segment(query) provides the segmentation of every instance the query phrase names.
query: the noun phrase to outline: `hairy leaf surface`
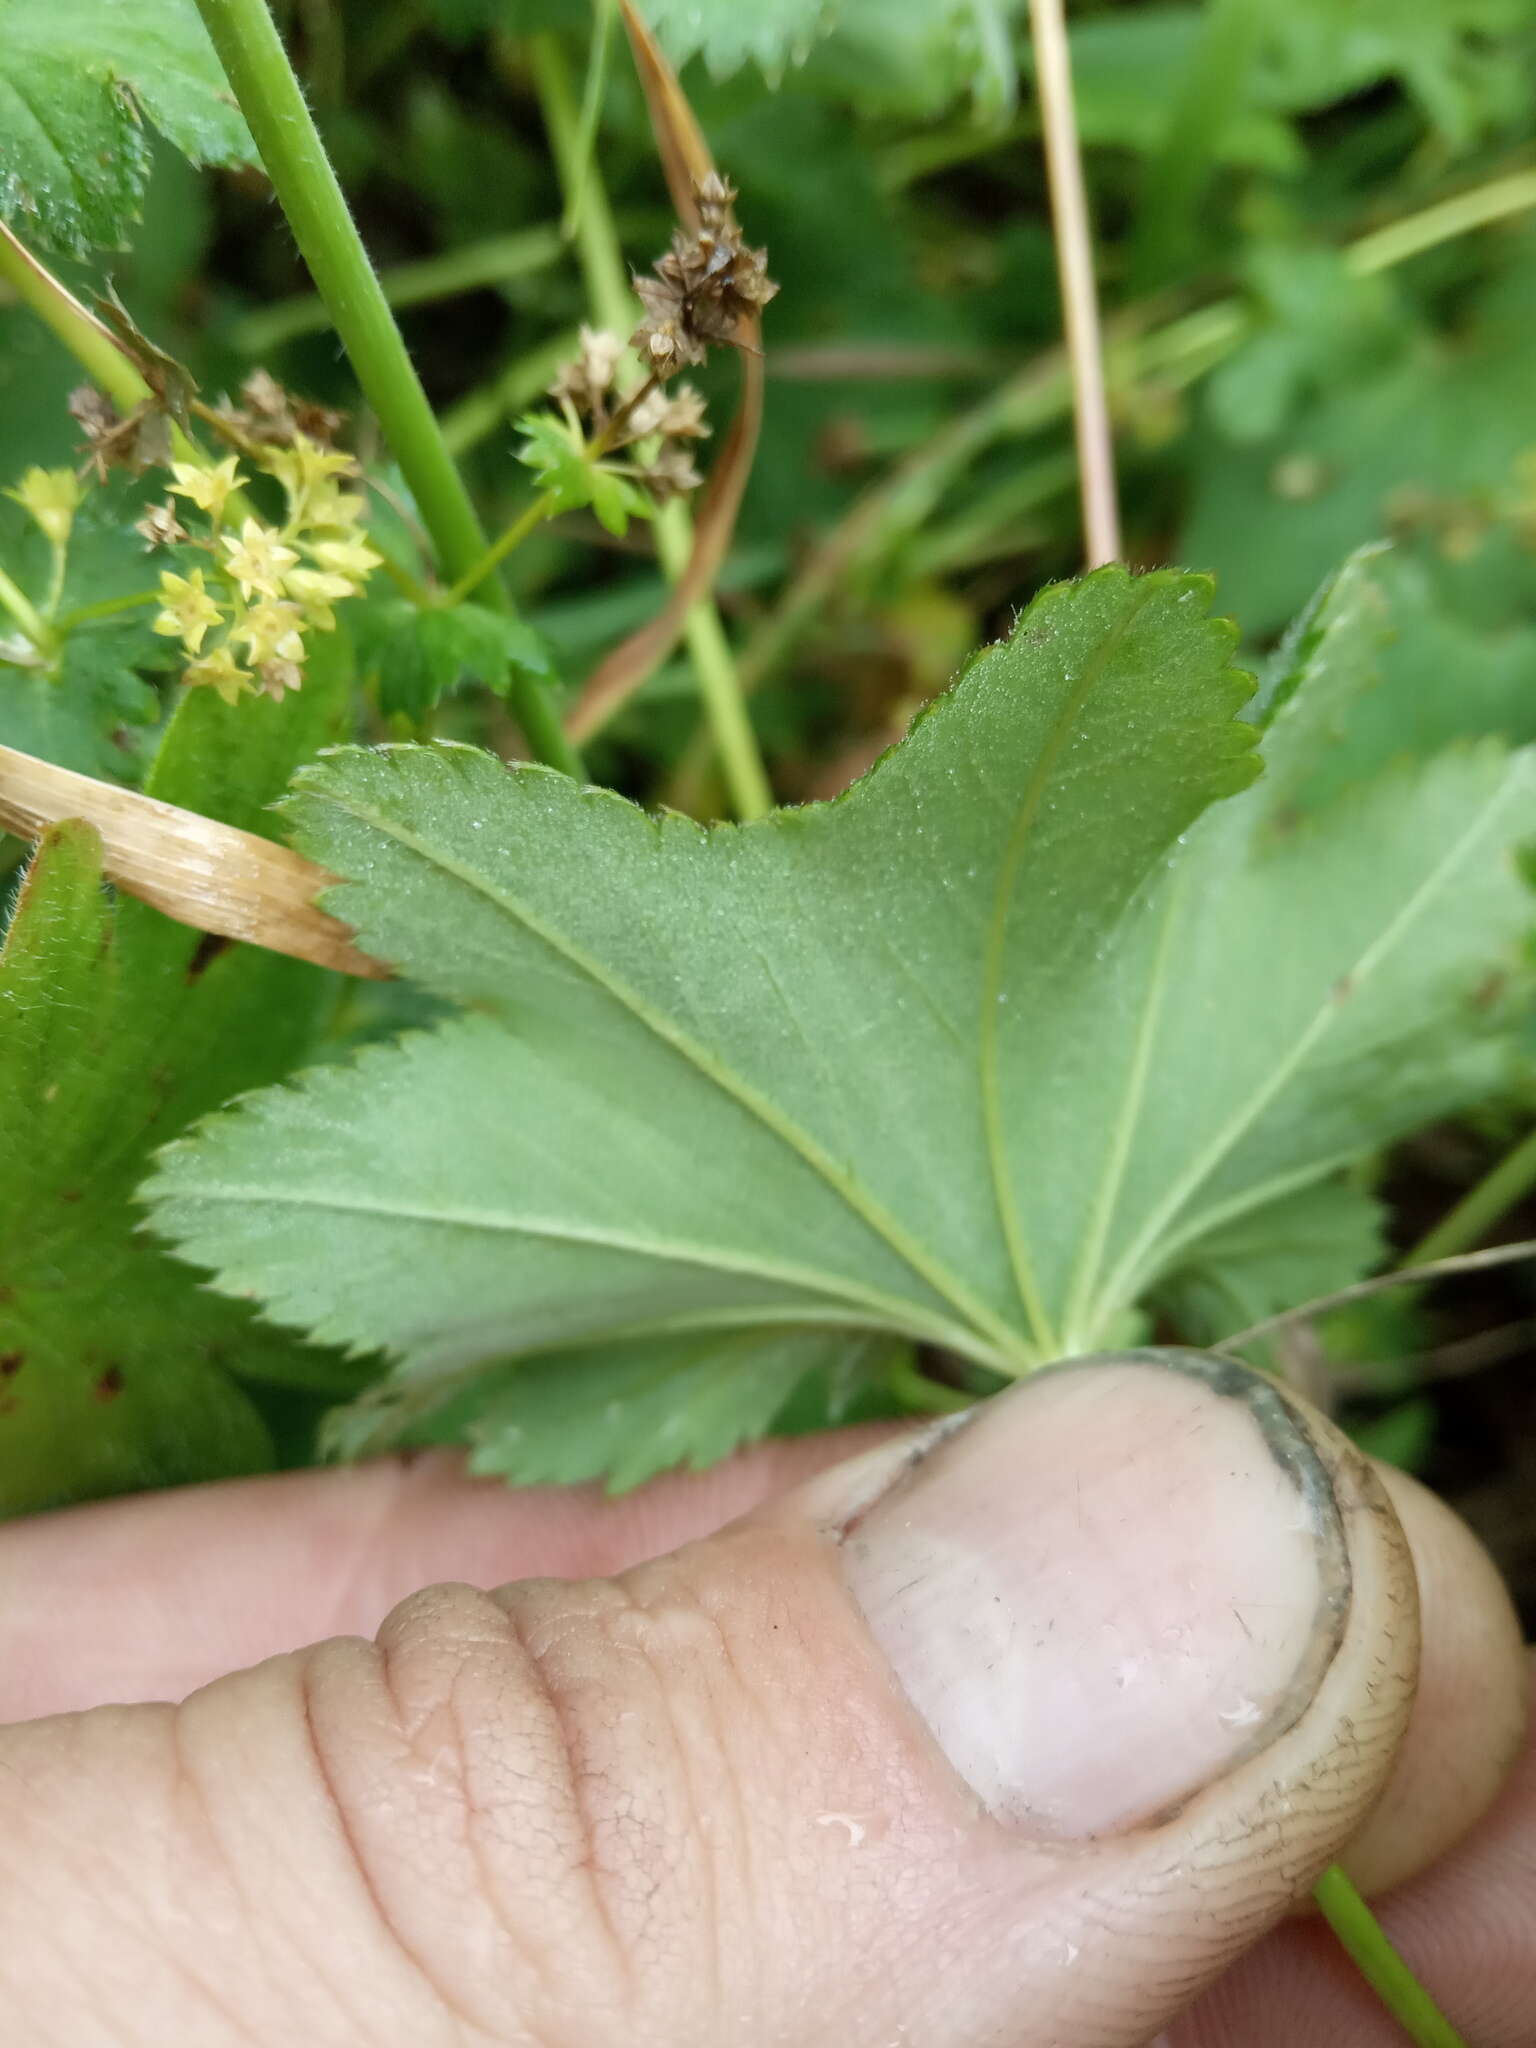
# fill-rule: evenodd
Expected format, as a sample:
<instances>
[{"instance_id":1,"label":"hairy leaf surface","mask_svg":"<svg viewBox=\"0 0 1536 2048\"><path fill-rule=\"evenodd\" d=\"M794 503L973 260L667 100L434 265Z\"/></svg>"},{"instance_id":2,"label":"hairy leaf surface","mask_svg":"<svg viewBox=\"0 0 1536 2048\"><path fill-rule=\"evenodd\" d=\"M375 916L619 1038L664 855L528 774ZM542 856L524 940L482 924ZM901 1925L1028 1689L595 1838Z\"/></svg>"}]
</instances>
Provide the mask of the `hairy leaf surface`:
<instances>
[{"instance_id":1,"label":"hairy leaf surface","mask_svg":"<svg viewBox=\"0 0 1536 2048\"><path fill-rule=\"evenodd\" d=\"M389 1347L416 1388L498 1357L725 1328L877 1329L938 1343L1007 1373L1085 1349L1234 1224L1493 1084L1529 906L1510 849L1533 826L1531 762L1490 749L1454 754L1315 815L1288 799L1328 736L1352 637L1370 638L1380 600L1364 560L1339 579L1270 688L1269 781L1249 790L1257 728L1234 717L1246 693L1201 579L1108 571L1048 591L846 798L712 831L459 747L340 753L304 775L293 809L302 847L348 880L329 899L371 949L475 1014L253 1101L166 1154L156 1189L160 1227L225 1286L332 1341Z\"/></svg>"},{"instance_id":2,"label":"hairy leaf surface","mask_svg":"<svg viewBox=\"0 0 1536 2048\"><path fill-rule=\"evenodd\" d=\"M148 123L195 163L226 164L251 161L254 148L192 0L6 0L0 31L0 217L68 252L121 244L127 224L137 216L150 169Z\"/></svg>"},{"instance_id":3,"label":"hairy leaf surface","mask_svg":"<svg viewBox=\"0 0 1536 2048\"><path fill-rule=\"evenodd\" d=\"M0 1513L20 1512L105 1493L262 1468L272 1457L265 1425L235 1376L339 1393L354 1388L358 1376L256 1320L249 1308L215 1297L144 1235L132 1192L152 1148L229 1095L277 1077L307 1050L328 978L296 961L244 946L221 946L126 897L113 902L101 886L99 844L89 826L66 822L47 835L25 878L0 957L0 1239ZM347 673L330 652L313 660L306 691L281 707L264 700L231 709L203 691L181 705L157 761L151 792L259 830L263 802L322 737Z\"/></svg>"}]
</instances>

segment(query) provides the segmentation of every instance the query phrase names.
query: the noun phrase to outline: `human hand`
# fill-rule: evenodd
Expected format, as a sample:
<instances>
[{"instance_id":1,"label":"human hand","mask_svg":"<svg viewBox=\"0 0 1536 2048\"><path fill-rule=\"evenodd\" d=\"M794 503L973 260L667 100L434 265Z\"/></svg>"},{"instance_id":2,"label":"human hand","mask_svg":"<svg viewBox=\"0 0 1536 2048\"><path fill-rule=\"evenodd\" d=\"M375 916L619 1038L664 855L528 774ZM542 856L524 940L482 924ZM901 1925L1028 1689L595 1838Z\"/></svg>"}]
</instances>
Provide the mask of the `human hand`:
<instances>
[{"instance_id":1,"label":"human hand","mask_svg":"<svg viewBox=\"0 0 1536 2048\"><path fill-rule=\"evenodd\" d=\"M0 1717L0 1877L0 2039L6 2048L394 2047L664 2048L1113 2048L1165 2034L1175 2048L1388 2048L1401 2037L1315 1921L1273 1927L1342 1848L1420 1972L1480 2048L1515 2048L1536 2038L1536 1756L1519 1753L1526 1680L1507 1599L1469 1532L1411 1480L1371 1473L1324 1424L1299 1425L1252 1375L1221 1386L1141 1359L1044 1375L949 1434L863 1432L764 1447L711 1474L666 1480L625 1501L472 1482L446 1457L267 1479L111 1503L0 1529ZM1416 1626L1404 1531L1419 1575L1425 1643L1414 1702ZM494 1595L423 1582L507 1579ZM95 1706L183 1695L183 1706Z\"/></svg>"}]
</instances>

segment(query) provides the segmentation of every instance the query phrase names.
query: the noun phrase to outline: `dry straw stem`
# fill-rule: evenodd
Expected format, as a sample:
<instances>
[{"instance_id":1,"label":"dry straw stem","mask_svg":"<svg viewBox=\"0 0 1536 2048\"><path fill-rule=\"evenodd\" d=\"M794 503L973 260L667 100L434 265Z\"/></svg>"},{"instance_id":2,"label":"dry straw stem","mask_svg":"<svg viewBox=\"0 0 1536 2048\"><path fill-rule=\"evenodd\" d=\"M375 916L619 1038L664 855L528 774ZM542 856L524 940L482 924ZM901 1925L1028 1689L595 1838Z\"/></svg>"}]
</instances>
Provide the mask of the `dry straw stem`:
<instances>
[{"instance_id":1,"label":"dry straw stem","mask_svg":"<svg viewBox=\"0 0 1536 2048\"><path fill-rule=\"evenodd\" d=\"M317 907L316 897L337 878L287 847L170 804L52 765L8 747L0 747L0 827L32 840L63 819L81 819L95 828L102 842L104 874L120 888L183 924L364 978L385 979L391 970L354 947L350 928Z\"/></svg>"},{"instance_id":2,"label":"dry straw stem","mask_svg":"<svg viewBox=\"0 0 1536 2048\"><path fill-rule=\"evenodd\" d=\"M1067 348L1071 365L1086 565L1090 569L1118 559L1121 552L1112 431L1107 401L1090 225L1075 114L1069 50L1062 0L1031 0L1031 22Z\"/></svg>"},{"instance_id":3,"label":"dry straw stem","mask_svg":"<svg viewBox=\"0 0 1536 2048\"><path fill-rule=\"evenodd\" d=\"M613 650L590 675L567 720L567 733L578 743L606 722L669 654L683 633L690 608L712 589L730 545L761 429L764 394L764 364L760 349L760 323L755 317L743 323L738 336L742 376L741 400L697 506L693 551L665 606L657 616ZM630 0L622 0L623 16L648 108L661 162L678 219L691 235L699 230L696 190L716 168L708 146L672 69Z\"/></svg>"}]
</instances>

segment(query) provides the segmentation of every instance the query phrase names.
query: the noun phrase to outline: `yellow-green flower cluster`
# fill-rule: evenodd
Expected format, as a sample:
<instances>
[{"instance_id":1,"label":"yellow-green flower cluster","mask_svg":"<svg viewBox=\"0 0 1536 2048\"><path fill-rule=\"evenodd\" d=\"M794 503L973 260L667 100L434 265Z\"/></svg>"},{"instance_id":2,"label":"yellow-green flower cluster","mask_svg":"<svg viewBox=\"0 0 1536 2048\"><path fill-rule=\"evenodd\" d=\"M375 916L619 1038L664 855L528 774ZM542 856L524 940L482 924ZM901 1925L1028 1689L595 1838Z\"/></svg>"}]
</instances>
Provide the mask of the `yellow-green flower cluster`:
<instances>
[{"instance_id":1,"label":"yellow-green flower cluster","mask_svg":"<svg viewBox=\"0 0 1536 2048\"><path fill-rule=\"evenodd\" d=\"M183 682L214 688L227 703L259 691L277 698L301 685L307 635L335 627L334 604L360 592L381 558L358 532L365 502L360 493L343 487L358 476L352 459L299 434L289 445L251 447L248 458L283 486L287 517L276 526L231 503L246 483L238 456L172 464L171 492L207 516L207 533L186 537L211 555L209 568L162 572L155 632L179 640L189 659Z\"/></svg>"}]
</instances>

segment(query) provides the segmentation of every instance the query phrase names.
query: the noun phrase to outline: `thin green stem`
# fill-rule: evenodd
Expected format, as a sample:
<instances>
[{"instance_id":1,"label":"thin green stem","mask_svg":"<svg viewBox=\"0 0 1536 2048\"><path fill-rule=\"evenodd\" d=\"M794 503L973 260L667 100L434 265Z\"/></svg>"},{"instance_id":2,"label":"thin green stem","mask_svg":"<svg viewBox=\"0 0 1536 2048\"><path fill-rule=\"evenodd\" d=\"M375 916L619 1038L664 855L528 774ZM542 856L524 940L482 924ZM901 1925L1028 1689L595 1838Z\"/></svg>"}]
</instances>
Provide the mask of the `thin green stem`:
<instances>
[{"instance_id":1,"label":"thin green stem","mask_svg":"<svg viewBox=\"0 0 1536 2048\"><path fill-rule=\"evenodd\" d=\"M581 197L575 216L575 246L594 317L602 328L624 336L634 327L637 312L608 197L597 166L583 153L579 118L564 50L555 36L540 33L529 40L529 60L567 205L579 182ZM703 598L689 609L684 635L733 810L743 820L762 815L774 807L772 791L748 712L735 658L713 598ZM692 554L693 528L687 506L675 499L659 511L653 523L659 560L670 583L678 582Z\"/></svg>"},{"instance_id":2,"label":"thin green stem","mask_svg":"<svg viewBox=\"0 0 1536 2048\"><path fill-rule=\"evenodd\" d=\"M903 1349L888 1370L887 1383L890 1393L915 1413L945 1414L957 1412L975 1405L977 1397L962 1390L946 1386L921 1372L911 1352Z\"/></svg>"},{"instance_id":3,"label":"thin green stem","mask_svg":"<svg viewBox=\"0 0 1536 2048\"><path fill-rule=\"evenodd\" d=\"M62 614L55 622L60 633L68 633L83 625L114 616L126 611L159 602L161 594L156 588L100 601L74 608Z\"/></svg>"},{"instance_id":4,"label":"thin green stem","mask_svg":"<svg viewBox=\"0 0 1536 2048\"><path fill-rule=\"evenodd\" d=\"M633 328L638 313L606 189L595 164L583 156L579 114L564 49L555 35L546 31L528 38L528 58L568 214L574 213L573 239L592 314L599 326L623 337ZM504 38L497 46L504 62L511 60L511 47ZM572 198L579 192L580 204L573 209Z\"/></svg>"},{"instance_id":5,"label":"thin green stem","mask_svg":"<svg viewBox=\"0 0 1536 2048\"><path fill-rule=\"evenodd\" d=\"M450 606L460 603L471 595L485 578L532 532L559 510L556 494L547 492L534 499L491 545L465 575L447 592L444 602Z\"/></svg>"},{"instance_id":6,"label":"thin green stem","mask_svg":"<svg viewBox=\"0 0 1536 2048\"><path fill-rule=\"evenodd\" d=\"M1486 182L1358 238L1345 252L1345 264L1355 275L1372 275L1396 265L1445 242L1536 206L1536 170L1525 170Z\"/></svg>"},{"instance_id":7,"label":"thin green stem","mask_svg":"<svg viewBox=\"0 0 1536 2048\"><path fill-rule=\"evenodd\" d=\"M573 329L552 335L504 366L490 381L466 394L443 414L441 423L446 443L455 456L460 458L495 431L504 421L543 394L562 365L571 360L579 346L579 334Z\"/></svg>"},{"instance_id":8,"label":"thin green stem","mask_svg":"<svg viewBox=\"0 0 1536 2048\"><path fill-rule=\"evenodd\" d=\"M485 553L488 539L447 446L351 216L265 0L198 0L198 6L296 241L409 487L447 578L461 579ZM531 747L541 759L574 775L581 765L538 678L520 669L513 676L513 708ZM486 587L485 601L505 611L512 607L499 578Z\"/></svg>"},{"instance_id":9,"label":"thin green stem","mask_svg":"<svg viewBox=\"0 0 1536 2048\"><path fill-rule=\"evenodd\" d=\"M396 310L430 303L534 273L559 261L564 246L556 229L543 225L486 239L427 258L379 271L378 282L388 304ZM331 322L328 309L318 294L302 294L257 308L234 322L228 338L241 352L258 358L297 336L325 330Z\"/></svg>"},{"instance_id":10,"label":"thin green stem","mask_svg":"<svg viewBox=\"0 0 1536 2048\"><path fill-rule=\"evenodd\" d=\"M1417 2048L1466 2048L1465 2042L1403 1960L1348 1877L1336 1864L1325 1871L1314 1888L1313 1897L1339 1942L1388 2011L1398 2021Z\"/></svg>"},{"instance_id":11,"label":"thin green stem","mask_svg":"<svg viewBox=\"0 0 1536 2048\"><path fill-rule=\"evenodd\" d=\"M1481 1179L1400 1261L1400 1269L1407 1270L1460 1253L1477 1244L1536 1184L1536 1129L1532 1130Z\"/></svg>"},{"instance_id":12,"label":"thin green stem","mask_svg":"<svg viewBox=\"0 0 1536 2048\"><path fill-rule=\"evenodd\" d=\"M578 232L607 77L617 10L616 0L594 0L594 22L586 77L574 143L574 178L568 190L561 230L563 237L572 237Z\"/></svg>"},{"instance_id":13,"label":"thin green stem","mask_svg":"<svg viewBox=\"0 0 1536 2048\"><path fill-rule=\"evenodd\" d=\"M27 638L41 655L52 655L57 644L54 632L22 590L4 570L0 568L0 604L10 614Z\"/></svg>"},{"instance_id":14,"label":"thin green stem","mask_svg":"<svg viewBox=\"0 0 1536 2048\"><path fill-rule=\"evenodd\" d=\"M45 323L122 415L129 415L153 399L152 389L114 335L0 222L0 279ZM172 448L179 460L198 460L201 451L174 420L169 423Z\"/></svg>"}]
</instances>

